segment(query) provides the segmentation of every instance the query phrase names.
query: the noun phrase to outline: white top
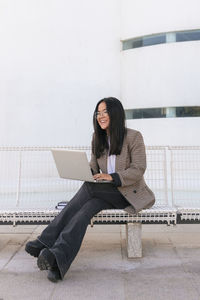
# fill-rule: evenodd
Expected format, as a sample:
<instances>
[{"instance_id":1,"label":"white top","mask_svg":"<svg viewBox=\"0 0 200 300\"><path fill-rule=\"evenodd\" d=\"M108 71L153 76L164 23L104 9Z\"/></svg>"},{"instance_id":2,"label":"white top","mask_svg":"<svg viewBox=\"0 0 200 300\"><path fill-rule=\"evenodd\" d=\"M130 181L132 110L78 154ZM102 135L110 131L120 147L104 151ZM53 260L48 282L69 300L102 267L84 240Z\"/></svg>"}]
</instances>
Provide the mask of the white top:
<instances>
[{"instance_id":1,"label":"white top","mask_svg":"<svg viewBox=\"0 0 200 300\"><path fill-rule=\"evenodd\" d=\"M110 155L109 157L108 155L107 162L107 170L108 174L115 173L115 167L116 155ZM108 136L108 140L109 146L110 148L110 140Z\"/></svg>"}]
</instances>

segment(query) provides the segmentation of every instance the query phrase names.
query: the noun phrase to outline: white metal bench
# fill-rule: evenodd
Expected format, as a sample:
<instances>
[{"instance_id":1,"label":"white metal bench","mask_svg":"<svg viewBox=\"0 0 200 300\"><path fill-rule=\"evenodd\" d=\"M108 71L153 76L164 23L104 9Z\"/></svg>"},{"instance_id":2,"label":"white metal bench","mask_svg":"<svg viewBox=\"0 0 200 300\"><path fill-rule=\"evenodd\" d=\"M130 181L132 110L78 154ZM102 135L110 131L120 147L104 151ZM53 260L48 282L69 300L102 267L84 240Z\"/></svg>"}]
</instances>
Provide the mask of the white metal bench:
<instances>
[{"instance_id":1,"label":"white metal bench","mask_svg":"<svg viewBox=\"0 0 200 300\"><path fill-rule=\"evenodd\" d=\"M135 216L129 214L123 210L104 210L99 213L92 218L91 223L91 227L95 224L126 224L126 229L127 251L129 258L142 257L141 230L142 223L150 224L154 223L165 223L168 225L172 224L176 224L176 210L172 208L166 207L155 207L150 209L144 210L139 213ZM13 224L14 226L18 224L46 224L50 222L59 214L60 210L16 210L12 211L0 211L0 222L3 224Z\"/></svg>"},{"instance_id":2,"label":"white metal bench","mask_svg":"<svg viewBox=\"0 0 200 300\"><path fill-rule=\"evenodd\" d=\"M153 208L142 211L135 216L130 215L122 210L105 210L97 214L91 221L91 225L96 224L126 224L128 257L141 257L142 253L141 240L141 228L142 224L170 224L200 222L200 147L185 147L151 146L147 148L147 170L145 173L145 179L156 195L156 204ZM51 147L0 147L0 223L5 224L48 224L60 211L50 208L54 207L57 202L71 199L71 195L79 188L80 182L64 181L58 177L57 172L50 151ZM81 149L86 151L89 157L90 147L60 147L68 149ZM70 193L68 199L66 199L66 193ZM9 202L9 208L5 207ZM33 209L30 207L38 207Z\"/></svg>"}]
</instances>

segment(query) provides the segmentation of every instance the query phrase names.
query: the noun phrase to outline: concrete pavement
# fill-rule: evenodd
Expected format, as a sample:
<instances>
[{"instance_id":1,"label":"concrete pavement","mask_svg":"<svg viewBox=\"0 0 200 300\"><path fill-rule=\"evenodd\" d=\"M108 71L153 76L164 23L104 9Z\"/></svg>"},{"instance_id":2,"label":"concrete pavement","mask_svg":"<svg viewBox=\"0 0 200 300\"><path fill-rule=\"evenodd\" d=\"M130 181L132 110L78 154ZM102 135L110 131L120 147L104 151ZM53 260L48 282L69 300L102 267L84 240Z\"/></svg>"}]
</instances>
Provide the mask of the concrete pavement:
<instances>
[{"instance_id":1,"label":"concrete pavement","mask_svg":"<svg viewBox=\"0 0 200 300\"><path fill-rule=\"evenodd\" d=\"M143 225L142 235L143 251L143 259L128 259L126 254L125 233L125 225L95 225L93 229L89 227L80 251L63 281L55 284L47 280L47 272L38 270L35 258L28 255L24 250L25 241L35 239L45 226L21 225L14 227L6 225L0 225L0 299L7 300L20 299L40 300L53 299L60 300L67 299L72 300L81 299L94 300L98 299L115 300L165 300L200 300L200 225L180 225L167 227L166 225Z\"/></svg>"}]
</instances>

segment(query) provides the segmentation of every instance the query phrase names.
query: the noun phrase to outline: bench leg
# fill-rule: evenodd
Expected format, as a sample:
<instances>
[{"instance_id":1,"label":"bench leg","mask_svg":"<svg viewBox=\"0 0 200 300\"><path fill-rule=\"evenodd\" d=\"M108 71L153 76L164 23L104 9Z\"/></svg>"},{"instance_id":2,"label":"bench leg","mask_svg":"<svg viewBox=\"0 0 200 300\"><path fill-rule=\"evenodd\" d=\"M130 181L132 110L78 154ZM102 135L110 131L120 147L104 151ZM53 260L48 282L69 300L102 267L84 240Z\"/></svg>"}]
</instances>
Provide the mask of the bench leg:
<instances>
[{"instance_id":1,"label":"bench leg","mask_svg":"<svg viewBox=\"0 0 200 300\"><path fill-rule=\"evenodd\" d=\"M142 224L140 223L134 222L136 223L127 223L126 226L126 236L127 246L128 258L137 258L142 257L142 252L141 233Z\"/></svg>"}]
</instances>

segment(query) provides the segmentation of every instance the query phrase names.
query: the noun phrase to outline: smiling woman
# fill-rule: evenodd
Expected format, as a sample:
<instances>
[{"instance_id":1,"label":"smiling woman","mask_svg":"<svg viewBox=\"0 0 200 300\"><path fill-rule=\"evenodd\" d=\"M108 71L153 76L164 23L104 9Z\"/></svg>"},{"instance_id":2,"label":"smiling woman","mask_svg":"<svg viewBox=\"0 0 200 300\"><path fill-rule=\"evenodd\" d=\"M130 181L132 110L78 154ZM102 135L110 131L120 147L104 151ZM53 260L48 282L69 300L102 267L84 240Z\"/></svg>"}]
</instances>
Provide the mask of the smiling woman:
<instances>
[{"instance_id":1,"label":"smiling woman","mask_svg":"<svg viewBox=\"0 0 200 300\"><path fill-rule=\"evenodd\" d=\"M106 104L104 101L100 103L98 107L98 111L96 113L96 118L98 123L103 130L107 130L106 131L108 135L108 130L110 123L110 119L107 109Z\"/></svg>"},{"instance_id":2,"label":"smiling woman","mask_svg":"<svg viewBox=\"0 0 200 300\"><path fill-rule=\"evenodd\" d=\"M51 281L55 282L62 280L79 250L88 225L93 216L102 210L107 209L124 209L128 212L134 214L145 208L151 207L155 201L154 193L147 186L143 177L146 167L146 159L145 148L142 136L140 132L125 127L125 113L121 103L117 98L110 97L102 99L98 102L95 109L93 118L94 132L92 142L92 149L90 166L97 182L85 182L77 193L63 209L59 215L51 222L36 240L28 242L25 249L32 256L38 257L37 264L40 270L49 270L47 278ZM97 180L106 180L101 183Z\"/></svg>"},{"instance_id":3,"label":"smiling woman","mask_svg":"<svg viewBox=\"0 0 200 300\"><path fill-rule=\"evenodd\" d=\"M122 146L127 130L125 124L125 112L123 107L120 101L113 97L108 97L110 98L105 98L99 101L96 106L93 118L93 122L95 139L93 141L92 149L97 158L101 156L104 150L109 148L108 141L109 136L110 148L109 152L112 156L113 154L117 155L121 153ZM104 111L104 117L102 114Z\"/></svg>"}]
</instances>

